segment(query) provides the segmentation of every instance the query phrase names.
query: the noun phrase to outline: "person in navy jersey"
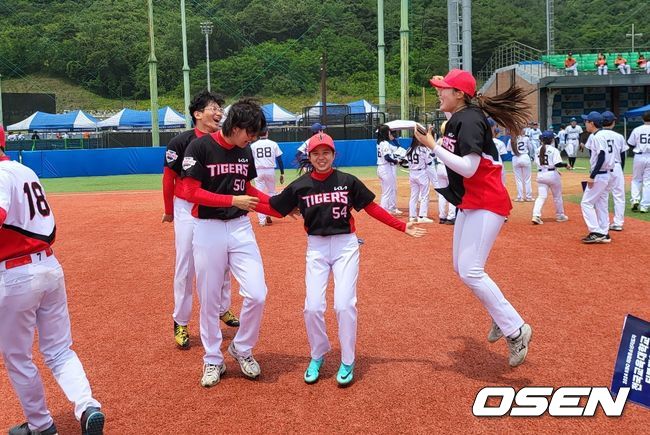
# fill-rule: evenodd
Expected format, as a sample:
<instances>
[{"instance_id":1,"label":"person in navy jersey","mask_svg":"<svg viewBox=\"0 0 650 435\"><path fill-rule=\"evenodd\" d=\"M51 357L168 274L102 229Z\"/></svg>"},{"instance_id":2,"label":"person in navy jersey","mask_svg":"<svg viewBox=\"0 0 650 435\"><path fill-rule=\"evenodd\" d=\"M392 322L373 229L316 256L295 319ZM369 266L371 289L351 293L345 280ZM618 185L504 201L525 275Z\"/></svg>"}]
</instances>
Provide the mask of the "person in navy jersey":
<instances>
[{"instance_id":1,"label":"person in navy jersey","mask_svg":"<svg viewBox=\"0 0 650 435\"><path fill-rule=\"evenodd\" d=\"M453 113L447 124L441 145L437 145L430 130L425 134L415 131L416 138L435 153L438 159L447 167L449 182L448 186L435 189L457 207L453 244L453 265L460 278L477 296L492 317L492 326L488 335L488 341L494 342L504 335L509 349L509 364L514 367L523 363L527 355L532 330L501 292L500 288L484 271L485 264L495 240L512 207L508 194L501 178L503 169L487 118L486 113L499 124L514 132L522 129L528 116L528 106L524 103L525 93L521 88L512 87L505 92L492 98L476 95L476 82L471 73L454 68L445 77L435 76L429 81L438 91L441 111Z\"/></svg>"},{"instance_id":2,"label":"person in navy jersey","mask_svg":"<svg viewBox=\"0 0 650 435\"><path fill-rule=\"evenodd\" d=\"M311 359L304 376L305 383L311 384L316 382L326 353L331 349L325 326L326 290L330 273L334 274L334 306L338 321L342 360L336 379L341 387L353 382L357 325L356 290L359 267L359 245L355 232L355 220L351 212L363 210L381 222L413 237L422 237L426 231L412 224L399 221L374 202L375 195L355 176L333 169L332 165L335 157L335 146L331 137L323 132L313 136L308 143L307 152L312 169L291 183L279 194L268 199L269 214L279 217L289 215L297 206L304 219L304 226L308 236L308 243L306 259L306 295L304 313L308 339L311 349Z\"/></svg>"},{"instance_id":3,"label":"person in navy jersey","mask_svg":"<svg viewBox=\"0 0 650 435\"><path fill-rule=\"evenodd\" d=\"M215 93L205 90L197 94L190 103L189 110L193 120L194 128L181 133L170 140L167 146L164 163L163 181L164 213L161 222L172 222L174 226L175 244L174 302L173 318L174 322L174 336L177 347L187 349L190 344L188 324L191 316L194 273L194 264L192 250L192 242L195 220L191 214L193 204L188 202L181 176L183 159L187 148L192 141L205 135L219 130L223 112L222 107L224 103L223 97ZM219 312L221 320L229 326L238 327L240 322L230 309L231 299L231 285L229 271L226 269L222 290L221 306Z\"/></svg>"}]
</instances>

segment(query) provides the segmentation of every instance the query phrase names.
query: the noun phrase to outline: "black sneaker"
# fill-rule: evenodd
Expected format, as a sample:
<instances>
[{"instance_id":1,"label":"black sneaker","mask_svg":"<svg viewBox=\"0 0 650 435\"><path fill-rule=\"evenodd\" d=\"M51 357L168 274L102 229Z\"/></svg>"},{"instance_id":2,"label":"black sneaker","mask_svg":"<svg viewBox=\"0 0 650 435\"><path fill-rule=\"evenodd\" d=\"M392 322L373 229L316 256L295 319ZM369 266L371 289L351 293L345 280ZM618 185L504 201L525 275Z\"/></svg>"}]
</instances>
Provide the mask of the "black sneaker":
<instances>
[{"instance_id":1,"label":"black sneaker","mask_svg":"<svg viewBox=\"0 0 650 435\"><path fill-rule=\"evenodd\" d=\"M606 234L600 241L599 243L611 243L611 236L610 238L609 234Z\"/></svg>"},{"instance_id":2,"label":"black sneaker","mask_svg":"<svg viewBox=\"0 0 650 435\"><path fill-rule=\"evenodd\" d=\"M10 435L58 435L57 429L54 423L48 428L42 431L34 430L30 430L27 422L26 422L18 426L11 428L8 433Z\"/></svg>"},{"instance_id":3,"label":"black sneaker","mask_svg":"<svg viewBox=\"0 0 650 435\"><path fill-rule=\"evenodd\" d=\"M636 212L637 211L639 210L639 204L640 203L636 202L632 204L631 210Z\"/></svg>"},{"instance_id":4,"label":"black sneaker","mask_svg":"<svg viewBox=\"0 0 650 435\"><path fill-rule=\"evenodd\" d=\"M105 420L105 416L100 410L100 408L94 407L88 407L83 413L80 421L82 433L82 435L103 435L103 429Z\"/></svg>"},{"instance_id":5,"label":"black sneaker","mask_svg":"<svg viewBox=\"0 0 650 435\"><path fill-rule=\"evenodd\" d=\"M605 240L606 236L598 233L592 232L582 239L582 242L586 244L603 243L602 241Z\"/></svg>"},{"instance_id":6,"label":"black sneaker","mask_svg":"<svg viewBox=\"0 0 650 435\"><path fill-rule=\"evenodd\" d=\"M455 218L453 219L447 219L445 223L447 225L455 225Z\"/></svg>"},{"instance_id":7,"label":"black sneaker","mask_svg":"<svg viewBox=\"0 0 650 435\"><path fill-rule=\"evenodd\" d=\"M440 218L442 219L439 219L439 224L445 224L447 221L448 220L444 218Z\"/></svg>"}]
</instances>

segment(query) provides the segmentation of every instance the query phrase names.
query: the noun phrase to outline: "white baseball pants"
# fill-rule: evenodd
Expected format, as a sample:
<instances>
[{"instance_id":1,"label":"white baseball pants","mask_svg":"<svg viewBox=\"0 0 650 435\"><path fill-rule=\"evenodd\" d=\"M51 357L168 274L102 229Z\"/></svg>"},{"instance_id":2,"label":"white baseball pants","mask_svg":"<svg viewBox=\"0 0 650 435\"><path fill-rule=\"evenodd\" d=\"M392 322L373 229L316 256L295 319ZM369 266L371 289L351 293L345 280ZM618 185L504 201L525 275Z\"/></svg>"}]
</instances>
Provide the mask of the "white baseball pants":
<instances>
[{"instance_id":1,"label":"white baseball pants","mask_svg":"<svg viewBox=\"0 0 650 435\"><path fill-rule=\"evenodd\" d=\"M543 171L538 173L537 181L538 185L538 195L535 201L532 216L542 217L542 208L548 196L548 191L550 190L553 196L556 213L556 218L564 214L562 192L561 177L557 170L552 171Z\"/></svg>"},{"instance_id":2,"label":"white baseball pants","mask_svg":"<svg viewBox=\"0 0 650 435\"><path fill-rule=\"evenodd\" d=\"M326 330L325 316L326 302L326 291L331 271L334 277L334 307L338 323L342 363L349 365L355 361L355 352L357 328L356 288L359 268L359 249L358 240L355 234L342 234L331 236L308 236L308 242L306 258L306 295L304 311L304 316L307 334L311 350L311 358L320 359L331 349Z\"/></svg>"},{"instance_id":3,"label":"white baseball pants","mask_svg":"<svg viewBox=\"0 0 650 435\"><path fill-rule=\"evenodd\" d=\"M222 288L225 275L228 267L240 286L240 295L244 298L240 318L240 326L233 340L238 353L248 356L258 340L267 291L261 256L248 215L226 221L215 219L197 219L193 241L193 250L197 281L197 289L201 305L200 312L200 334L205 351L204 362L211 364L223 364L223 356L220 350L222 336L219 320L219 312L222 296L221 292L216 290Z\"/></svg>"},{"instance_id":4,"label":"white baseball pants","mask_svg":"<svg viewBox=\"0 0 650 435\"><path fill-rule=\"evenodd\" d=\"M485 272L484 268L491 249L504 222L505 217L486 210L459 210L456 217L453 242L453 265L454 269L461 279L473 292L487 310L494 321L506 336L514 335L525 322L504 296L498 286Z\"/></svg>"},{"instance_id":5,"label":"white baseball pants","mask_svg":"<svg viewBox=\"0 0 650 435\"><path fill-rule=\"evenodd\" d=\"M255 180L255 184L256 188L268 195L272 196L276 194L275 187L275 168L258 168L256 169L258 177ZM258 212L258 220L260 224L264 223L266 219L266 215Z\"/></svg>"},{"instance_id":6,"label":"white baseball pants","mask_svg":"<svg viewBox=\"0 0 650 435\"><path fill-rule=\"evenodd\" d=\"M455 219L456 215L456 207L451 203L442 195L438 193L438 197L439 219L444 219L448 220ZM436 177L436 182L439 187L445 187L449 185L448 175L444 164L440 163L435 165ZM434 188L436 185L434 183Z\"/></svg>"},{"instance_id":7,"label":"white baseball pants","mask_svg":"<svg viewBox=\"0 0 650 435\"><path fill-rule=\"evenodd\" d=\"M567 157L576 157L578 152L579 144L575 142L570 141L566 143L565 148L565 152L567 153Z\"/></svg>"},{"instance_id":8,"label":"white baseball pants","mask_svg":"<svg viewBox=\"0 0 650 435\"><path fill-rule=\"evenodd\" d=\"M530 157L526 154L523 154L518 156L514 155L512 159L513 172L514 172L517 190L517 199L532 199L531 165Z\"/></svg>"},{"instance_id":9,"label":"white baseball pants","mask_svg":"<svg viewBox=\"0 0 650 435\"><path fill-rule=\"evenodd\" d=\"M178 197L174 197L174 224L176 257L174 281L174 308L173 317L175 322L184 326L188 325L191 316L193 297L192 292L195 272L192 245L194 229L197 219L191 215L193 204ZM228 269L226 269L221 290L222 294L219 315L224 314L231 306L231 283Z\"/></svg>"},{"instance_id":10,"label":"white baseball pants","mask_svg":"<svg viewBox=\"0 0 650 435\"><path fill-rule=\"evenodd\" d=\"M631 74L631 68L629 65L625 64L621 64L617 66L617 67L620 73L623 74L628 75L626 74Z\"/></svg>"},{"instance_id":11,"label":"white baseball pants","mask_svg":"<svg viewBox=\"0 0 650 435\"><path fill-rule=\"evenodd\" d=\"M597 75L608 75L608 67L607 65L597 66Z\"/></svg>"},{"instance_id":12,"label":"white baseball pants","mask_svg":"<svg viewBox=\"0 0 650 435\"><path fill-rule=\"evenodd\" d=\"M428 217L429 189L429 178L425 169L420 170L411 170L409 174L410 189L409 213L409 217ZM419 206L419 214L418 211L418 204Z\"/></svg>"},{"instance_id":13,"label":"white baseball pants","mask_svg":"<svg viewBox=\"0 0 650 435\"><path fill-rule=\"evenodd\" d=\"M565 68L565 72L568 74L569 73L573 74L573 76L577 76L578 75L577 64L574 64L573 66Z\"/></svg>"},{"instance_id":14,"label":"white baseball pants","mask_svg":"<svg viewBox=\"0 0 650 435\"><path fill-rule=\"evenodd\" d=\"M39 372L32 359L32 350L35 330L38 330L39 349L46 365L50 368L55 379L67 397L74 405L75 416L79 420L86 409L91 406L100 407L99 402L92 397L91 389L81 362L75 352L71 349L72 341L63 270L54 255L47 257L44 251L40 254L32 254L32 263L7 270L0 268L0 338L0 351L12 385L17 394L30 429L35 430L44 430L50 427L53 421L46 404L43 385Z\"/></svg>"},{"instance_id":15,"label":"white baseball pants","mask_svg":"<svg viewBox=\"0 0 650 435\"><path fill-rule=\"evenodd\" d=\"M386 164L378 165L377 170L378 177L380 178L381 188L381 199L380 203L381 207L389 211L395 210L396 208L397 183L395 166L387 163Z\"/></svg>"},{"instance_id":16,"label":"white baseball pants","mask_svg":"<svg viewBox=\"0 0 650 435\"><path fill-rule=\"evenodd\" d=\"M625 186L624 175L620 163L616 163L614 167L614 171L610 173L610 176L607 190L612 194L614 205L614 213L613 224L616 225L623 226L624 222L625 204Z\"/></svg>"},{"instance_id":17,"label":"white baseball pants","mask_svg":"<svg viewBox=\"0 0 650 435\"><path fill-rule=\"evenodd\" d=\"M631 186L631 199L632 203L640 203L641 207L650 208L650 152L647 153L639 154L635 154L633 165L633 172Z\"/></svg>"},{"instance_id":18,"label":"white baseball pants","mask_svg":"<svg viewBox=\"0 0 650 435\"><path fill-rule=\"evenodd\" d=\"M604 174L597 174L592 187L587 186L583 195L581 202L581 206L583 217L590 233L594 232L605 235L609 233L608 195L607 187L609 183L610 173L608 172Z\"/></svg>"}]
</instances>

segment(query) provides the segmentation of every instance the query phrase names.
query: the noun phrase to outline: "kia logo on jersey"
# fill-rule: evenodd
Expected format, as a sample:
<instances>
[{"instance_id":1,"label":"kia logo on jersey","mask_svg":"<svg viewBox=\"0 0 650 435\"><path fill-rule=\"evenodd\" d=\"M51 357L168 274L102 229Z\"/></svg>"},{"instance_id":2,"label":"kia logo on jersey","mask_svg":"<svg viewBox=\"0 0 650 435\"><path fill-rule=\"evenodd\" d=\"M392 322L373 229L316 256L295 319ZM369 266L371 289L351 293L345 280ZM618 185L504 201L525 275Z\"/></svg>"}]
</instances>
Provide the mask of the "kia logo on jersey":
<instances>
[{"instance_id":1,"label":"kia logo on jersey","mask_svg":"<svg viewBox=\"0 0 650 435\"><path fill-rule=\"evenodd\" d=\"M196 160L192 157L185 157L183 160L182 165L182 169L186 171L192 167L196 164Z\"/></svg>"},{"instance_id":2,"label":"kia logo on jersey","mask_svg":"<svg viewBox=\"0 0 650 435\"><path fill-rule=\"evenodd\" d=\"M176 152L172 150L167 150L165 155L166 159L167 162L170 163L174 162L177 160L178 156Z\"/></svg>"},{"instance_id":3,"label":"kia logo on jersey","mask_svg":"<svg viewBox=\"0 0 650 435\"><path fill-rule=\"evenodd\" d=\"M239 158L238 161L240 163L248 163L248 159L246 158Z\"/></svg>"},{"instance_id":4,"label":"kia logo on jersey","mask_svg":"<svg viewBox=\"0 0 650 435\"><path fill-rule=\"evenodd\" d=\"M348 190L348 186L335 186L333 190L338 191L344 190Z\"/></svg>"}]
</instances>

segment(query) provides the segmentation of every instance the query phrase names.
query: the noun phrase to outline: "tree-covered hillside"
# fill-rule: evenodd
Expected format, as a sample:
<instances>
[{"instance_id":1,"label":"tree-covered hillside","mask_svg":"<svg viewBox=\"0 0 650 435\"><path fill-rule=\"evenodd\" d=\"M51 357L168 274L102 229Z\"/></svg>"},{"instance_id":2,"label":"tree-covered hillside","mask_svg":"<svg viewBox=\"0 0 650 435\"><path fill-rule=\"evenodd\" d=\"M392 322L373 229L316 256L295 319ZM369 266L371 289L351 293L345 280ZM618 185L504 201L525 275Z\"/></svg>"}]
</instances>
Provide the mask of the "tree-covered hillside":
<instances>
[{"instance_id":1,"label":"tree-covered hillside","mask_svg":"<svg viewBox=\"0 0 650 435\"><path fill-rule=\"evenodd\" d=\"M186 0L192 92L205 86L205 46L199 23L206 19L214 22L214 30L209 39L213 88L232 98L240 95L275 96L314 95L318 93L320 54L326 51L328 60L329 90L335 94L377 99L377 0ZM0 28L0 73L6 78L36 74L67 79L101 96L113 99L147 98L149 84L147 59L149 51L147 0L0 0L3 24ZM650 15L650 3L636 0L556 0L556 48L622 47L631 44L625 35L633 21L644 36L636 44L649 46L650 26L644 18ZM478 72L497 46L515 40L541 49L545 48L545 2L541 0L474 0L473 5L473 69ZM444 73L447 68L447 8L445 0L410 0L410 77L412 94L417 96L432 74ZM159 91L162 95L182 97L180 0L154 0L156 54L158 59ZM399 95L399 54L400 0L385 0L385 36L388 97L394 99Z\"/></svg>"}]
</instances>

